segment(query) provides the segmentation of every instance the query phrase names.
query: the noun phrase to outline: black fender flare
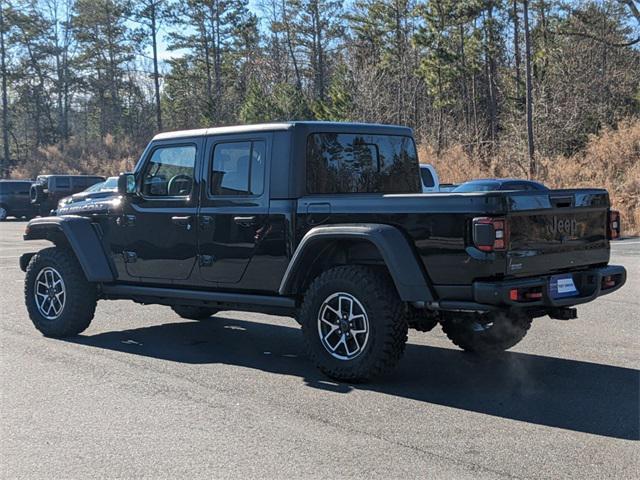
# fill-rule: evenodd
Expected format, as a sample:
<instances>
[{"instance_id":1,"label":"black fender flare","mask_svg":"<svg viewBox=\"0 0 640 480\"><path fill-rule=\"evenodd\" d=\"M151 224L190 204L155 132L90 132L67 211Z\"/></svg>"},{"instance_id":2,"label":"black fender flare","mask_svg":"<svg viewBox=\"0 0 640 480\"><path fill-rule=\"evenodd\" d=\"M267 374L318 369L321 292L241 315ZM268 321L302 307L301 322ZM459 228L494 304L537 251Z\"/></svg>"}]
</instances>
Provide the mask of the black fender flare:
<instances>
[{"instance_id":1,"label":"black fender flare","mask_svg":"<svg viewBox=\"0 0 640 480\"><path fill-rule=\"evenodd\" d=\"M430 302L434 300L434 294L427 276L421 267L422 264L409 241L399 229L393 226L385 224L343 224L339 225L326 225L315 227L307 232L297 247L288 266L280 285L279 291L280 295L293 295L302 293L298 291L299 280L309 266L309 262L318 255L315 247L319 244L329 240L338 240L349 239L366 241L372 243L378 250L393 280L401 299L410 302Z\"/></svg>"},{"instance_id":2,"label":"black fender flare","mask_svg":"<svg viewBox=\"0 0 640 480\"><path fill-rule=\"evenodd\" d=\"M43 217L31 220L27 225L24 236L24 240L32 240L43 239L52 241L59 232L66 238L81 266L88 281L93 282L113 282L115 278L114 272L97 231L88 217L70 216ZM24 262L21 258L20 265L26 269L26 265L33 254L26 253Z\"/></svg>"}]
</instances>

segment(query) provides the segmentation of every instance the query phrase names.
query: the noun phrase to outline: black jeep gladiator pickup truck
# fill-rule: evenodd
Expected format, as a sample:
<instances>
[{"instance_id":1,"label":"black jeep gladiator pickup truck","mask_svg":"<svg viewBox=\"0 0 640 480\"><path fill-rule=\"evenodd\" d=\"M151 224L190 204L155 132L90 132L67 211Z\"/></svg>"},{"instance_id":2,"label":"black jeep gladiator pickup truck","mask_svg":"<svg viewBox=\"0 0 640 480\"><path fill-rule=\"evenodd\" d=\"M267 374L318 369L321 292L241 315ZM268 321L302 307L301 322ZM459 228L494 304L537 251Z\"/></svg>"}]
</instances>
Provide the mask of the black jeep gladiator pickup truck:
<instances>
[{"instance_id":1,"label":"black jeep gladiator pickup truck","mask_svg":"<svg viewBox=\"0 0 640 480\"><path fill-rule=\"evenodd\" d=\"M451 341L465 350L487 354L508 349L523 338L535 317L576 318L575 306L621 288L627 275L624 267L609 265L609 240L619 235L619 216L609 208L608 192L598 189L421 194L418 160L411 129L394 126L320 122L292 122L157 134L143 153L134 171L119 176L119 196L82 202L60 208L57 216L31 220L23 238L51 240L53 247L21 256L20 265L26 271L25 302L34 325L46 336L61 337L79 334L90 325L98 299L130 299L140 303L169 305L181 318L204 319L221 310L246 310L294 316L300 323L309 355L324 373L339 380L363 381L391 369L402 356L410 326L425 331L440 323Z\"/></svg>"}]
</instances>

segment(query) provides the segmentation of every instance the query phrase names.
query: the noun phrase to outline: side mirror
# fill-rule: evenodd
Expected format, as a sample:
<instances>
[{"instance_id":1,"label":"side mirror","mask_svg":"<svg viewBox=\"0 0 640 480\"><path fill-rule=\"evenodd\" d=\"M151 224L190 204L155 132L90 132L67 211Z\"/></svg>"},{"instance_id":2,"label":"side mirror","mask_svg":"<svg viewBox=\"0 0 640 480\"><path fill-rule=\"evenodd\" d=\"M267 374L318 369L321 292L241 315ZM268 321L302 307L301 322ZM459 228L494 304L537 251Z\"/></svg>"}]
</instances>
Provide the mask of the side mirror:
<instances>
[{"instance_id":1,"label":"side mirror","mask_svg":"<svg viewBox=\"0 0 640 480\"><path fill-rule=\"evenodd\" d=\"M118 179L118 192L122 195L126 196L130 196L136 193L136 186L135 175L132 173L121 173Z\"/></svg>"}]
</instances>

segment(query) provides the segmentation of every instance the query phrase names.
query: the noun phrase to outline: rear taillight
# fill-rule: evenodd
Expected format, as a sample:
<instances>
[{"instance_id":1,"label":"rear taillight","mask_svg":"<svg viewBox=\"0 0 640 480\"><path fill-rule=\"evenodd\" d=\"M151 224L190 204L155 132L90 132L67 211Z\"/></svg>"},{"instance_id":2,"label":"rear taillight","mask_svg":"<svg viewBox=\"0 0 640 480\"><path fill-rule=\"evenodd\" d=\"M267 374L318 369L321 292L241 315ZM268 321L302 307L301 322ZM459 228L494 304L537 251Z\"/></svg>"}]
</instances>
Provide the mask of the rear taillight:
<instances>
[{"instance_id":1,"label":"rear taillight","mask_svg":"<svg viewBox=\"0 0 640 480\"><path fill-rule=\"evenodd\" d=\"M543 299L542 288L538 286L536 287L530 287L514 288L510 289L509 294L509 300L516 302L531 302Z\"/></svg>"},{"instance_id":2,"label":"rear taillight","mask_svg":"<svg viewBox=\"0 0 640 480\"><path fill-rule=\"evenodd\" d=\"M506 219L501 217L479 217L472 220L472 233L474 245L480 250L485 252L502 251L507 249L509 241L509 234L508 223Z\"/></svg>"},{"instance_id":3,"label":"rear taillight","mask_svg":"<svg viewBox=\"0 0 640 480\"><path fill-rule=\"evenodd\" d=\"M621 232L620 215L619 211L614 210L610 210L608 217L608 239L616 239L620 237Z\"/></svg>"}]
</instances>

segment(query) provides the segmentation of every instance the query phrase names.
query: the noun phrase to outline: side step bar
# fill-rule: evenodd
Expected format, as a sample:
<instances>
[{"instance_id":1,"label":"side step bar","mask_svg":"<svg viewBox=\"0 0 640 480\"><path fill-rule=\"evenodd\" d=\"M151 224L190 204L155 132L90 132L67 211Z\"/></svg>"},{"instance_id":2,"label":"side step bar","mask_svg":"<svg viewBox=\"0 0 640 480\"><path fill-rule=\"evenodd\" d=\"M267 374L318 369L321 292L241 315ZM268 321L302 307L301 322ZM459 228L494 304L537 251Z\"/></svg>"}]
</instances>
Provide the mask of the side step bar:
<instances>
[{"instance_id":1,"label":"side step bar","mask_svg":"<svg viewBox=\"0 0 640 480\"><path fill-rule=\"evenodd\" d=\"M190 302L214 303L240 306L247 305L288 309L294 309L296 305L295 299L290 297L246 294L210 291L191 290L133 285L102 285L102 291L106 299L130 299L143 301L148 299L148 303L175 304L175 300L183 300Z\"/></svg>"}]
</instances>

